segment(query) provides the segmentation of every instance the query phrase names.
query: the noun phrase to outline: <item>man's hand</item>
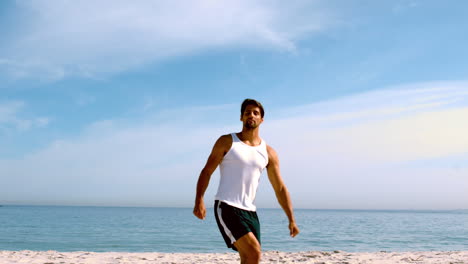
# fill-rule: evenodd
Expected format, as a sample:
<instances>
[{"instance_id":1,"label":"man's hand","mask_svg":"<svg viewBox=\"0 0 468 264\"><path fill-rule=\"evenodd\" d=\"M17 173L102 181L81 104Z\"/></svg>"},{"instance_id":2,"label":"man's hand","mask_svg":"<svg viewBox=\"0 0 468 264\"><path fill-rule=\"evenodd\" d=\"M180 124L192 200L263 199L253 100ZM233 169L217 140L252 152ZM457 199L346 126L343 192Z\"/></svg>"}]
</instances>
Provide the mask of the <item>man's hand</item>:
<instances>
[{"instance_id":1,"label":"man's hand","mask_svg":"<svg viewBox=\"0 0 468 264\"><path fill-rule=\"evenodd\" d=\"M294 237L300 233L299 229L295 222L290 222L289 224L290 236L293 237Z\"/></svg>"},{"instance_id":2,"label":"man's hand","mask_svg":"<svg viewBox=\"0 0 468 264\"><path fill-rule=\"evenodd\" d=\"M201 202L197 202L194 207L193 214L198 218L202 220L205 218L206 214L206 209L203 201L199 201Z\"/></svg>"}]
</instances>

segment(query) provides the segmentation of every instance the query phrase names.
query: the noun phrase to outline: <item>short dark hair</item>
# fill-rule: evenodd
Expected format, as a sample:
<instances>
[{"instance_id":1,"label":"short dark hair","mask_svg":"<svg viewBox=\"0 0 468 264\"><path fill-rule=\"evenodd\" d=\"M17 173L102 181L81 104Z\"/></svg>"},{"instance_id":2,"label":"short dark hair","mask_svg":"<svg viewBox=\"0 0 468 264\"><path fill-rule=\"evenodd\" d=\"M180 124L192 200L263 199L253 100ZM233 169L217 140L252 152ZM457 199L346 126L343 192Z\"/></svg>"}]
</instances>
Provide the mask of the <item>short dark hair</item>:
<instances>
[{"instance_id":1,"label":"short dark hair","mask_svg":"<svg viewBox=\"0 0 468 264\"><path fill-rule=\"evenodd\" d=\"M264 115L264 109L261 103L256 100L247 98L249 99L247 99L244 100L241 106L241 115L243 115L245 110L248 105L252 105L256 106L260 108L261 116L263 119Z\"/></svg>"}]
</instances>

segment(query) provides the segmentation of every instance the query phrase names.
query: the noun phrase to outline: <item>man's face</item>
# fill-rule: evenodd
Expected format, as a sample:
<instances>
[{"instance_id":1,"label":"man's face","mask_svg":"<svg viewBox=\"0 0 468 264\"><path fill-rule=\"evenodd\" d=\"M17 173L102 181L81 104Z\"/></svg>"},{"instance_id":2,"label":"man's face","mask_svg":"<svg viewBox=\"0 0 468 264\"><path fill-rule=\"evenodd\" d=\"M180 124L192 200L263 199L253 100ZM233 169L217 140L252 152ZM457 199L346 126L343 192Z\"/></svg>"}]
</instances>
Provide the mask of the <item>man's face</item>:
<instances>
[{"instance_id":1,"label":"man's face","mask_svg":"<svg viewBox=\"0 0 468 264\"><path fill-rule=\"evenodd\" d=\"M252 129L257 127L263 122L263 118L261 116L261 111L259 107L252 105L247 105L246 109L245 110L240 119L243 123L246 128Z\"/></svg>"}]
</instances>

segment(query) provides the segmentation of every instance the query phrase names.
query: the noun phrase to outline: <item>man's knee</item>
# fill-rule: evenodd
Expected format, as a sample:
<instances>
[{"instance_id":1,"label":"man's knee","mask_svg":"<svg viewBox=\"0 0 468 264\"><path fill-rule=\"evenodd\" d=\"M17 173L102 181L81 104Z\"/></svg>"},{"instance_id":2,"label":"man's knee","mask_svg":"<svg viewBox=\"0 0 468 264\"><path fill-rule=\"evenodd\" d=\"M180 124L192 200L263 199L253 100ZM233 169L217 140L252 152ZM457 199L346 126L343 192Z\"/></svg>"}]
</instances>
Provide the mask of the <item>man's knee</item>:
<instances>
[{"instance_id":1,"label":"man's knee","mask_svg":"<svg viewBox=\"0 0 468 264\"><path fill-rule=\"evenodd\" d=\"M252 246L245 247L241 250L243 251L238 251L242 254L243 254L247 255L251 257L257 257L261 256L261 247L256 245L250 245Z\"/></svg>"},{"instance_id":2,"label":"man's knee","mask_svg":"<svg viewBox=\"0 0 468 264\"><path fill-rule=\"evenodd\" d=\"M249 258L257 260L260 260L261 258L261 248L259 247L255 247L257 248L252 248L251 252L250 250L250 254Z\"/></svg>"},{"instance_id":3,"label":"man's knee","mask_svg":"<svg viewBox=\"0 0 468 264\"><path fill-rule=\"evenodd\" d=\"M245 263L257 263L260 261L261 255L261 246L257 239L256 238L251 232L243 237L236 241L235 245L238 250L240 255L242 259L248 261Z\"/></svg>"},{"instance_id":4,"label":"man's knee","mask_svg":"<svg viewBox=\"0 0 468 264\"><path fill-rule=\"evenodd\" d=\"M242 261L242 263L259 263L261 258L261 252L260 248L251 248L244 251L239 251L240 256Z\"/></svg>"}]
</instances>

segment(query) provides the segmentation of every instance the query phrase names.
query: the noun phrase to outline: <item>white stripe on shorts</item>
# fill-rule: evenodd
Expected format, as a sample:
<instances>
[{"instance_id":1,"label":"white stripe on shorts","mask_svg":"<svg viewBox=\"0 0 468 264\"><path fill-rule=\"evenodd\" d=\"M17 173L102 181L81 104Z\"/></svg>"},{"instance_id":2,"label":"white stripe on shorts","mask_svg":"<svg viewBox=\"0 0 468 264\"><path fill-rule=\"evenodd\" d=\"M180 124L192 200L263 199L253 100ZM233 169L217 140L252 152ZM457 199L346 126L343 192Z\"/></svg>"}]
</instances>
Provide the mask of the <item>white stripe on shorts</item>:
<instances>
[{"instance_id":1,"label":"white stripe on shorts","mask_svg":"<svg viewBox=\"0 0 468 264\"><path fill-rule=\"evenodd\" d=\"M233 236L231 231L228 228L222 218L222 211L220 207L221 203L219 200L217 210L219 220L226 234L230 239L231 240L231 244L234 244L236 241L235 237Z\"/></svg>"}]
</instances>

